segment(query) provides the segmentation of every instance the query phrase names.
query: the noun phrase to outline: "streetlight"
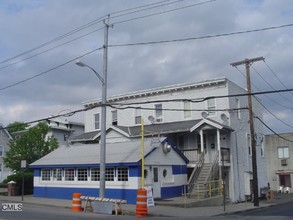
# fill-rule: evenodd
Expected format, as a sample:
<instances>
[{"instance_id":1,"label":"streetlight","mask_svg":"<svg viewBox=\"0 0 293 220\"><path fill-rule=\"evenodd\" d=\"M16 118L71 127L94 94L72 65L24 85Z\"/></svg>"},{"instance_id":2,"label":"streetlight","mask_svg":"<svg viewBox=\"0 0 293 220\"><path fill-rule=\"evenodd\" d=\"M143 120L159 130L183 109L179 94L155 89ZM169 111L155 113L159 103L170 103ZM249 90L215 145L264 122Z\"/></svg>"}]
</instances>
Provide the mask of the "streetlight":
<instances>
[{"instance_id":1,"label":"streetlight","mask_svg":"<svg viewBox=\"0 0 293 220\"><path fill-rule=\"evenodd\" d=\"M104 198L105 196L105 174L106 148L106 106L107 88L106 73L104 70L104 75L103 77L98 73L95 70L95 69L79 60L78 59L75 63L75 64L81 67L86 67L92 70L100 80L102 83L102 90L101 115L101 126L100 147L100 182L99 197Z\"/></svg>"}]
</instances>

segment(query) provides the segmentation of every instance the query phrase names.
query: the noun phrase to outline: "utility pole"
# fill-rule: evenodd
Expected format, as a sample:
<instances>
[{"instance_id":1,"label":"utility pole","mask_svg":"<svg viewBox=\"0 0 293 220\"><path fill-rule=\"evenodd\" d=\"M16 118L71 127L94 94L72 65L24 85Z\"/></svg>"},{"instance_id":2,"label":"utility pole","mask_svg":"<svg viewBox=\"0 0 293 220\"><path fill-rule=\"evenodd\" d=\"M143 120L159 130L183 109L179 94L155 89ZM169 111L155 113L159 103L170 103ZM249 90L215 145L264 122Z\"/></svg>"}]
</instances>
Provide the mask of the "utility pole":
<instances>
[{"instance_id":1,"label":"utility pole","mask_svg":"<svg viewBox=\"0 0 293 220\"><path fill-rule=\"evenodd\" d=\"M252 105L251 90L250 69L251 64L258 61L262 61L265 59L262 57L259 57L251 59L246 59L242 61L231 63L230 65L234 67L245 64L246 70L246 79L248 98L249 119L250 125L250 142L252 150L252 162L253 182L253 190L254 206L259 206L258 187L257 163L256 146L255 136L254 127L253 116Z\"/></svg>"},{"instance_id":2,"label":"utility pole","mask_svg":"<svg viewBox=\"0 0 293 220\"><path fill-rule=\"evenodd\" d=\"M104 32L104 44L103 49L104 47L103 56L103 76L102 87L101 118L101 137L100 142L101 140L100 147L100 182L99 197L104 198L105 196L105 178L106 168L105 170L106 164L106 120L107 90L107 67L108 47L108 30L110 26L109 23L109 15L106 23L105 19L104 22L105 27Z\"/></svg>"}]
</instances>

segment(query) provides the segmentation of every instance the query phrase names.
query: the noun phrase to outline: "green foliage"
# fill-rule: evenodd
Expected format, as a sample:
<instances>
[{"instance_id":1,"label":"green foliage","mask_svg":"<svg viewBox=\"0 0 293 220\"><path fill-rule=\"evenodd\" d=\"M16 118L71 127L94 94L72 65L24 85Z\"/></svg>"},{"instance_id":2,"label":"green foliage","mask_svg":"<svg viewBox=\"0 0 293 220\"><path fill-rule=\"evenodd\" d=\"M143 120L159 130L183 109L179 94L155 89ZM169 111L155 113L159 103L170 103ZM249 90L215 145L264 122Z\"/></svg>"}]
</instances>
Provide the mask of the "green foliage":
<instances>
[{"instance_id":1,"label":"green foliage","mask_svg":"<svg viewBox=\"0 0 293 220\"><path fill-rule=\"evenodd\" d=\"M10 134L14 132L20 131L24 131L28 126L29 125L23 122L16 122L18 121L11 123L6 127L6 129Z\"/></svg>"},{"instance_id":2,"label":"green foliage","mask_svg":"<svg viewBox=\"0 0 293 220\"><path fill-rule=\"evenodd\" d=\"M21 171L21 160L26 160L27 164L32 163L54 150L58 147L58 143L55 137L48 137L46 136L50 128L44 123L39 123L38 125L29 129L20 136L13 141L9 142L10 150L6 154L3 159L5 166L8 167L17 172Z\"/></svg>"},{"instance_id":3,"label":"green foliage","mask_svg":"<svg viewBox=\"0 0 293 220\"><path fill-rule=\"evenodd\" d=\"M24 172L24 194L32 194L33 192L33 173L31 172ZM21 194L22 188L22 174L23 173L19 172L8 176L4 181L3 179L3 184L8 184L8 182L12 181L16 182L16 185L18 189L19 194Z\"/></svg>"}]
</instances>

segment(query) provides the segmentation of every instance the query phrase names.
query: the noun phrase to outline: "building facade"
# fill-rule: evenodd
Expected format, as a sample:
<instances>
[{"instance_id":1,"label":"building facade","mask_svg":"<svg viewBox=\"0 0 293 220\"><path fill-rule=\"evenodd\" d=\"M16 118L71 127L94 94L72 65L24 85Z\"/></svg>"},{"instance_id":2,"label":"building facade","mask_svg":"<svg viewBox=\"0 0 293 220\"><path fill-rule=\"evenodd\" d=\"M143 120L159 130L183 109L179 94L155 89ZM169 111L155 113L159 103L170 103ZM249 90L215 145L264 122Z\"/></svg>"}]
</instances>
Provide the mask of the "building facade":
<instances>
[{"instance_id":1,"label":"building facade","mask_svg":"<svg viewBox=\"0 0 293 220\"><path fill-rule=\"evenodd\" d=\"M139 138L139 128L143 119L146 131L144 135L148 137L162 136L167 137L189 159L188 170L188 183L187 190L190 195L195 194L195 189L207 187L212 181L224 179L226 187L226 195L232 202L243 201L252 193L251 185L252 177L252 162L250 141L249 118L246 91L224 77L197 83L180 84L140 91L109 97L107 101L107 128L106 143L119 142ZM101 100L86 101L83 106L88 109L85 114L85 133L77 137L72 142L98 143L100 138L101 116ZM255 118L254 123L257 140L257 154L258 182L259 188L267 186L266 168L262 138L263 127L260 121ZM257 98L253 98L253 109L254 115L262 119L262 107Z\"/></svg>"},{"instance_id":2,"label":"building facade","mask_svg":"<svg viewBox=\"0 0 293 220\"><path fill-rule=\"evenodd\" d=\"M292 158L293 152L293 133L283 133L278 135L274 134L270 134L265 136L265 150L267 169L268 181L272 190L279 191L280 189L284 191L287 186L291 192L292 185L293 181L293 162Z\"/></svg>"},{"instance_id":3,"label":"building facade","mask_svg":"<svg viewBox=\"0 0 293 220\"><path fill-rule=\"evenodd\" d=\"M12 138L8 131L1 126L0 127L0 183L5 179L12 173L11 169L10 169L6 167L5 166L3 162L3 157L4 157L6 152L9 151L10 147L9 146L9 141L13 140L12 139Z\"/></svg>"},{"instance_id":4,"label":"building facade","mask_svg":"<svg viewBox=\"0 0 293 220\"><path fill-rule=\"evenodd\" d=\"M78 192L86 196L98 197L99 193L99 182L100 178L99 161L99 144L91 144L77 145L78 144L65 147L61 147L30 165L34 170L34 196L39 197L71 199L73 193ZM144 164L143 168L145 176L145 187L154 181L153 187L154 197L161 198L168 198L183 195L187 180L187 158L174 146L169 145L166 139L156 139L156 141L149 139L144 142ZM106 158L107 160L105 181L106 179L106 185L105 198L122 199L127 201L127 203L135 204L137 196L137 189L143 187L142 182L141 141L132 141L130 142L119 142L107 144Z\"/></svg>"}]
</instances>

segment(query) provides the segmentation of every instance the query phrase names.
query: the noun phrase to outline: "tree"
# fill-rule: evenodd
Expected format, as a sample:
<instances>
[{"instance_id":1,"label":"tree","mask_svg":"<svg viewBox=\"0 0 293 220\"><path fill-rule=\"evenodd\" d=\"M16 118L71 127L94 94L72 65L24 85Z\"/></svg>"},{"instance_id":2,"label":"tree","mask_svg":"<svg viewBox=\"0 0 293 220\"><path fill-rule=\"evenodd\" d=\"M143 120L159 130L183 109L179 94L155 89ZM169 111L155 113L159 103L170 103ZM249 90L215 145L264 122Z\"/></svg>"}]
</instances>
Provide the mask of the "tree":
<instances>
[{"instance_id":1,"label":"tree","mask_svg":"<svg viewBox=\"0 0 293 220\"><path fill-rule=\"evenodd\" d=\"M30 164L44 156L59 147L56 138L52 137L47 137L47 134L50 128L44 123L39 123L37 126L30 128L20 136L14 140L9 143L10 149L6 154L3 159L5 166L8 167L17 172L21 170L21 160L26 160L27 164Z\"/></svg>"},{"instance_id":2,"label":"tree","mask_svg":"<svg viewBox=\"0 0 293 220\"><path fill-rule=\"evenodd\" d=\"M6 129L10 134L14 132L20 131L24 131L28 126L29 125L23 122L21 122L15 121L17 122L10 123L6 128Z\"/></svg>"}]
</instances>

